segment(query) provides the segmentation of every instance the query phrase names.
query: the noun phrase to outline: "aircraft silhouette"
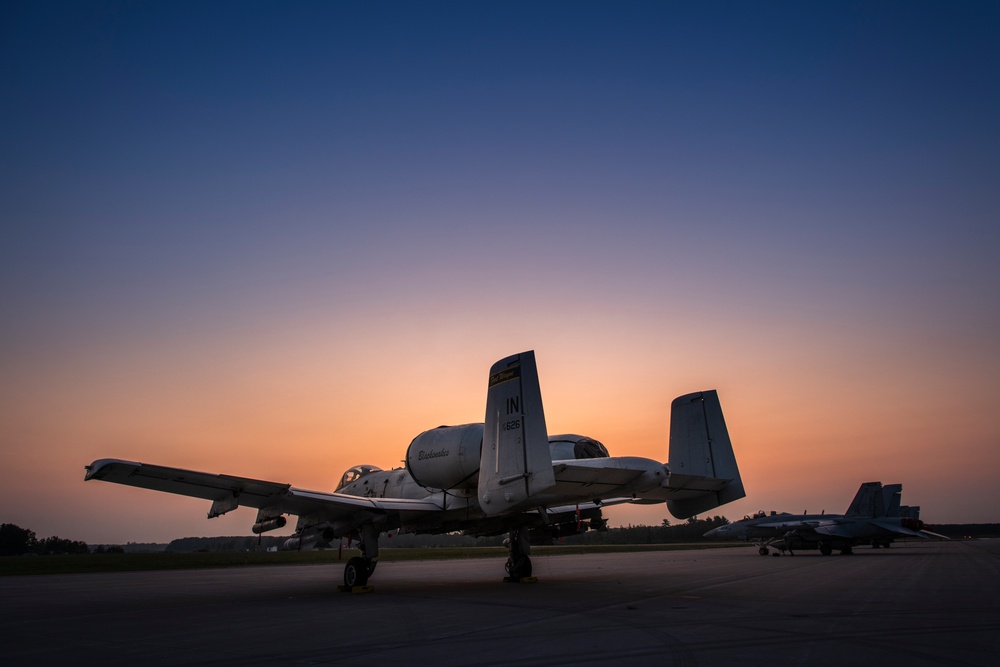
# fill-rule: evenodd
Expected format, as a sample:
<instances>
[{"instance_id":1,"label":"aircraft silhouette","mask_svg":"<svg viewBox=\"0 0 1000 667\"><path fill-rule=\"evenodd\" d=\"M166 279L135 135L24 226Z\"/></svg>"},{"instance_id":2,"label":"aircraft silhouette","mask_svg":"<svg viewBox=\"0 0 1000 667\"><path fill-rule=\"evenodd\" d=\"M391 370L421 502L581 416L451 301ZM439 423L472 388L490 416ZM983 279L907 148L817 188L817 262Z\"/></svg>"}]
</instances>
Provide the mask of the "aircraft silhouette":
<instances>
[{"instance_id":1,"label":"aircraft silhouette","mask_svg":"<svg viewBox=\"0 0 1000 667\"><path fill-rule=\"evenodd\" d=\"M362 555L348 560L344 575L345 587L365 586L378 561L380 533L396 530L417 533L462 532L473 536L508 534L507 578L516 581L531 577L530 542L606 527L601 507L621 503L665 503L674 517L685 518L746 496L716 391L697 392L676 398L671 407L669 462L629 456L610 457L604 445L592 438L571 434L548 436L534 354L529 350L500 360L489 371L484 423L437 427L419 434L408 447L404 467L385 471L373 465L358 465L346 471L334 493L311 491L281 483L112 459L99 459L87 466L85 480L100 480L211 500L209 519L245 505L259 510L252 531L258 534L285 526L285 514L299 517L294 535L285 545L289 548L308 548L347 536L358 540Z\"/></svg>"},{"instance_id":2,"label":"aircraft silhouette","mask_svg":"<svg viewBox=\"0 0 1000 667\"><path fill-rule=\"evenodd\" d=\"M770 547L794 555L794 550L818 549L822 555L830 555L835 548L843 554L851 554L854 546L868 543L875 547L887 547L898 537L947 538L924 530L924 523L918 519L920 507L900 506L902 484L884 485L880 482L868 482L862 484L846 513L842 515L773 513L767 515L763 512L736 522L718 527L705 533L705 537L728 539L751 540L758 544L760 555L767 555Z\"/></svg>"}]
</instances>

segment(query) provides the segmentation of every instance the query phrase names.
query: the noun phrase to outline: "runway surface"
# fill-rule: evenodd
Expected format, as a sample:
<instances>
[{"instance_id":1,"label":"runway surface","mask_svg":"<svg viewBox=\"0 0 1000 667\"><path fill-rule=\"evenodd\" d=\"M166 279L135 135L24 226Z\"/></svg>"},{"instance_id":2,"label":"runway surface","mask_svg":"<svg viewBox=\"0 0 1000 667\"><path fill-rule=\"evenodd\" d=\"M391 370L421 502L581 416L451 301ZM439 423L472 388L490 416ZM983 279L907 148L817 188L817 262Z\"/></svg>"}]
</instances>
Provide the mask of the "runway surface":
<instances>
[{"instance_id":1,"label":"runway surface","mask_svg":"<svg viewBox=\"0 0 1000 667\"><path fill-rule=\"evenodd\" d=\"M335 591L342 577L341 565L256 567L238 569L12 577L0 578L0 638L5 664L210 665L309 664L366 665L404 664L453 665L710 665L729 664L826 665L831 664L996 665L1000 651L1000 540L895 545L890 549L858 548L853 556L821 556L812 551L791 557L760 557L752 547L692 551L533 557L538 584L503 584L503 559L382 563L372 579L375 592L358 596Z\"/></svg>"}]
</instances>

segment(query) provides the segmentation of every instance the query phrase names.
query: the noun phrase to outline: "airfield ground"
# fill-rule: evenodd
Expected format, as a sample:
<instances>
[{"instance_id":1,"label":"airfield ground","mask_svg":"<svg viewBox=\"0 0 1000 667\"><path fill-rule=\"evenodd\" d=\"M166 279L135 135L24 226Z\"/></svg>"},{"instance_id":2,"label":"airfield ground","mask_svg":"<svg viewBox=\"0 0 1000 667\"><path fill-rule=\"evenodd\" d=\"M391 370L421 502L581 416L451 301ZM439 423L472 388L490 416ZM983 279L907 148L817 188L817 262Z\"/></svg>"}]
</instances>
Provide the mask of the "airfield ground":
<instances>
[{"instance_id":1,"label":"airfield ground","mask_svg":"<svg viewBox=\"0 0 1000 667\"><path fill-rule=\"evenodd\" d=\"M270 565L309 565L338 564L342 568L350 557L360 555L358 549L265 552L212 552L178 553L170 552L115 554L86 554L0 557L0 577L27 574L69 574L157 570L219 568ZM483 558L506 558L507 549L503 547L459 547L417 548L382 548L380 558L381 562ZM587 553L613 553L643 551L670 551L715 548L721 545L711 542L679 543L632 545L541 546L533 547L532 553L539 556ZM747 547L744 542L727 542L720 546Z\"/></svg>"},{"instance_id":2,"label":"airfield ground","mask_svg":"<svg viewBox=\"0 0 1000 667\"><path fill-rule=\"evenodd\" d=\"M995 665L1000 650L1000 540L908 544L885 550L859 548L854 555L823 557L812 551L791 557L760 557L753 548L547 556L533 557L537 584L502 584L503 558L382 563L373 578L373 594L337 593L343 568L336 564L172 571L12 576L0 578L0 638L5 664L282 665L288 664L579 665L583 664L674 665L762 664L818 666L838 664Z\"/></svg>"}]
</instances>

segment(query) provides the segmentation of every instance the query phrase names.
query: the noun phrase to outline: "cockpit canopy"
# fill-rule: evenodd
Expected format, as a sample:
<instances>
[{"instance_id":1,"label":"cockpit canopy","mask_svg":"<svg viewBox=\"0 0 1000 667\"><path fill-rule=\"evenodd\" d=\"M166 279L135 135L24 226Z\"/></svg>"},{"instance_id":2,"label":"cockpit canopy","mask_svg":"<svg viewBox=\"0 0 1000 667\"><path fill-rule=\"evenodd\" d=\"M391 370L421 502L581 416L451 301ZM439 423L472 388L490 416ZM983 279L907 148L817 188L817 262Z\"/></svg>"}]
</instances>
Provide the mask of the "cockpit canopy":
<instances>
[{"instance_id":1,"label":"cockpit canopy","mask_svg":"<svg viewBox=\"0 0 1000 667\"><path fill-rule=\"evenodd\" d=\"M378 472L383 469L373 465L360 465L349 468L343 475L336 489L337 491L373 472Z\"/></svg>"},{"instance_id":2,"label":"cockpit canopy","mask_svg":"<svg viewBox=\"0 0 1000 667\"><path fill-rule=\"evenodd\" d=\"M552 461L563 460L605 458L609 457L608 451L604 445L598 441L588 437L572 434L549 436L549 444Z\"/></svg>"}]
</instances>

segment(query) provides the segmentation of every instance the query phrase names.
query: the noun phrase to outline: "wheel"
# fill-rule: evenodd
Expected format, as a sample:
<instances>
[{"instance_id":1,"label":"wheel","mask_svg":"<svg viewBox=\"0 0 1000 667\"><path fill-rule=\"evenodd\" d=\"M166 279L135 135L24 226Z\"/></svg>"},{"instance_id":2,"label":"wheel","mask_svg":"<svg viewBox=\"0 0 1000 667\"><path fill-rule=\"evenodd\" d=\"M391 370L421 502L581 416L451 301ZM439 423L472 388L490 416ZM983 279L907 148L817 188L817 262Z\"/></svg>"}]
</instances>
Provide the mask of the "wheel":
<instances>
[{"instance_id":1,"label":"wheel","mask_svg":"<svg viewBox=\"0 0 1000 667\"><path fill-rule=\"evenodd\" d=\"M352 557L347 562L344 573L344 583L346 587L365 586L371 571L371 569L366 559L359 557Z\"/></svg>"},{"instance_id":2,"label":"wheel","mask_svg":"<svg viewBox=\"0 0 1000 667\"><path fill-rule=\"evenodd\" d=\"M521 555L514 559L508 560L506 567L507 572L511 578L516 579L526 578L531 576L532 569L530 557Z\"/></svg>"},{"instance_id":3,"label":"wheel","mask_svg":"<svg viewBox=\"0 0 1000 667\"><path fill-rule=\"evenodd\" d=\"M821 542L819 546L820 553L825 556L828 556L832 554L832 550L831 546L827 543Z\"/></svg>"},{"instance_id":4,"label":"wheel","mask_svg":"<svg viewBox=\"0 0 1000 667\"><path fill-rule=\"evenodd\" d=\"M767 548L765 547L760 547L759 550L759 554L762 556L767 556L769 552Z\"/></svg>"}]
</instances>

